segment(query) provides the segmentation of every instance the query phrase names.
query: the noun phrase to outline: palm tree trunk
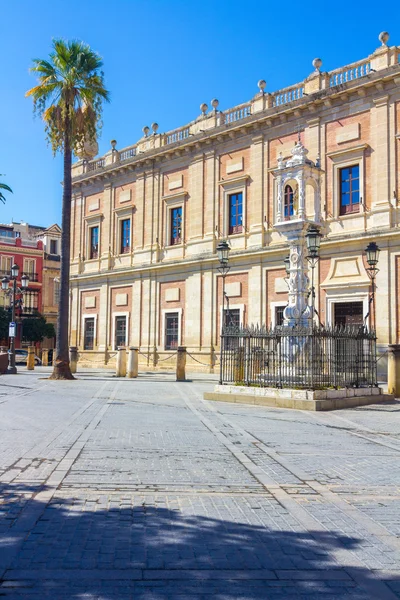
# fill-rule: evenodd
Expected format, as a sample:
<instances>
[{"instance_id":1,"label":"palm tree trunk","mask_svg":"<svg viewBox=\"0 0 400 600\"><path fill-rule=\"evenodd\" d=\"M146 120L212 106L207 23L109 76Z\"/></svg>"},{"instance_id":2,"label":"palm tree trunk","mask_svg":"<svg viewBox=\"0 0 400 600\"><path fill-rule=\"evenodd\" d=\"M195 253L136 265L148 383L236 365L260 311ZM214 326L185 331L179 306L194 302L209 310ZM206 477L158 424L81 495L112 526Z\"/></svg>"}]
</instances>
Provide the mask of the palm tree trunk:
<instances>
[{"instance_id":1,"label":"palm tree trunk","mask_svg":"<svg viewBox=\"0 0 400 600\"><path fill-rule=\"evenodd\" d=\"M72 154L68 135L66 132L64 147L64 178L63 185L62 218L61 255L60 294L57 322L56 357L54 363L53 371L50 379L75 379L71 372L69 362L69 290L70 264L70 239L71 217L72 175L71 176Z\"/></svg>"}]
</instances>

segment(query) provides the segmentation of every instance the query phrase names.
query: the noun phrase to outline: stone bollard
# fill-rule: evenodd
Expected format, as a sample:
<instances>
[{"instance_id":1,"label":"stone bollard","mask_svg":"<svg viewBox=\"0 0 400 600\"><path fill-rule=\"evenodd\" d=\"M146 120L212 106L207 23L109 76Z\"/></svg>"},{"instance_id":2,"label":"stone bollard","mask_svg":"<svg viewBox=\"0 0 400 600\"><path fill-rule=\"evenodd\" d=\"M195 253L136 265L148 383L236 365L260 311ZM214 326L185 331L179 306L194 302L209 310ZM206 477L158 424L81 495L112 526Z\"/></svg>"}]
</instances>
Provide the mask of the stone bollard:
<instances>
[{"instance_id":1,"label":"stone bollard","mask_svg":"<svg viewBox=\"0 0 400 600\"><path fill-rule=\"evenodd\" d=\"M77 371L78 352L78 348L75 346L70 346L69 351L70 369L71 373L76 373ZM54 358L53 359L53 365L54 363ZM53 352L53 357L54 357L54 353Z\"/></svg>"},{"instance_id":2,"label":"stone bollard","mask_svg":"<svg viewBox=\"0 0 400 600\"><path fill-rule=\"evenodd\" d=\"M117 352L116 374L117 377L125 377L126 375L126 348L124 347L118 347Z\"/></svg>"},{"instance_id":3,"label":"stone bollard","mask_svg":"<svg viewBox=\"0 0 400 600\"><path fill-rule=\"evenodd\" d=\"M27 370L34 370L35 366L35 349L32 345L31 347L28 347L27 367Z\"/></svg>"},{"instance_id":4,"label":"stone bollard","mask_svg":"<svg viewBox=\"0 0 400 600\"><path fill-rule=\"evenodd\" d=\"M128 378L134 378L138 377L138 348L136 347L130 347L129 350L128 360L127 375Z\"/></svg>"},{"instance_id":5,"label":"stone bollard","mask_svg":"<svg viewBox=\"0 0 400 600\"><path fill-rule=\"evenodd\" d=\"M393 344L388 346L388 394L394 395L396 398L400 397L400 344Z\"/></svg>"},{"instance_id":6,"label":"stone bollard","mask_svg":"<svg viewBox=\"0 0 400 600\"><path fill-rule=\"evenodd\" d=\"M186 347L180 346L177 348L177 352L176 375L176 381L185 381L186 379L185 375L186 359Z\"/></svg>"},{"instance_id":7,"label":"stone bollard","mask_svg":"<svg viewBox=\"0 0 400 600\"><path fill-rule=\"evenodd\" d=\"M49 350L47 349L42 349L42 365L44 366L48 366L48 356Z\"/></svg>"}]
</instances>

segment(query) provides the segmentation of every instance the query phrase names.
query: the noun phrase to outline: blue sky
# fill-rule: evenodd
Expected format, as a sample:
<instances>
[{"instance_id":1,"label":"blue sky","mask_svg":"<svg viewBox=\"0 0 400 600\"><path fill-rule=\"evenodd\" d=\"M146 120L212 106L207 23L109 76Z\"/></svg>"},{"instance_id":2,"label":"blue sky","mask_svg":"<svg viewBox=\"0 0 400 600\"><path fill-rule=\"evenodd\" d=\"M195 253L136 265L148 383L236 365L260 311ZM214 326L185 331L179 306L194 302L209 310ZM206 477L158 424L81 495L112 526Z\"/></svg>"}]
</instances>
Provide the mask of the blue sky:
<instances>
[{"instance_id":1,"label":"blue sky","mask_svg":"<svg viewBox=\"0 0 400 600\"><path fill-rule=\"evenodd\" d=\"M106 84L111 93L111 103L105 107L103 118L104 124L100 140L100 153L108 151L112 137L117 139L119 148L136 142L142 135L142 127L156 121L161 132L183 125L199 115L199 104L218 97L221 111L248 100L258 91L257 80L265 78L268 92L302 81L312 70L311 61L317 56L323 59L322 70L330 70L366 57L380 45L377 36L381 30L390 32L389 45L400 45L400 11L398 3L346 2L318 3L221 0L217 2L185 0L154 0L150 1L120 0L74 1L13 0L1 6L2 32L0 39L0 173L5 174L1 179L13 188L5 206L0 204L0 222L25 220L34 224L48 225L61 220L62 164L60 157L54 158L45 138L42 121L32 115L32 101L24 97L24 92L35 84L35 78L28 71L33 57L45 58L50 53L52 37L83 40L103 57Z\"/></svg>"}]
</instances>

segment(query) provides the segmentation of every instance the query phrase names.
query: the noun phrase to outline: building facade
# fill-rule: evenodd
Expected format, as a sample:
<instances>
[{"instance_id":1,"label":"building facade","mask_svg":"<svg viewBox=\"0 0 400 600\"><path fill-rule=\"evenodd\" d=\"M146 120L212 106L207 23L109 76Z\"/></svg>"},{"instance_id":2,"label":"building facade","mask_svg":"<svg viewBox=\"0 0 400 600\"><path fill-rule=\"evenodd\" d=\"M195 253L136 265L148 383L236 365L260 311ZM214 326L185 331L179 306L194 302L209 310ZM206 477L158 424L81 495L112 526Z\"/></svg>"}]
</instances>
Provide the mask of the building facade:
<instances>
[{"instance_id":1,"label":"building facade","mask_svg":"<svg viewBox=\"0 0 400 600\"><path fill-rule=\"evenodd\" d=\"M56 224L48 228L32 225L25 222L14 222L10 224L0 224L0 278L9 277L12 265L16 263L19 267L19 279L16 285L21 286L21 278L25 273L29 278L28 288L24 295L18 298L16 347L20 347L23 342L23 318L34 316L39 313L43 315L49 323L56 323L59 290L61 229ZM10 304L10 297L0 292L0 306L7 309ZM46 339L42 342L44 347L53 347L54 339Z\"/></svg>"},{"instance_id":2,"label":"building facade","mask_svg":"<svg viewBox=\"0 0 400 600\"><path fill-rule=\"evenodd\" d=\"M289 247L287 221L300 219L318 224L323 234L319 262L315 271L317 308L322 324L362 324L366 314L369 325L376 326L380 351L383 355L388 344L400 342L400 234L399 191L400 83L399 47L387 45L388 34L380 34L381 45L370 57L328 73L321 71L321 60L313 60L314 71L303 82L273 93L266 93L264 80L259 82L259 91L251 101L222 112L216 99L210 109L202 103L200 116L191 123L165 134L158 133L158 124L143 128L144 136L134 145L118 151L115 140L109 153L94 160L89 154L73 165L70 340L79 348L79 360L85 364L113 366L117 345L139 346L142 366L161 368L174 364L174 352L179 344L188 347L190 368L213 369L216 360L223 313L222 283L216 251L220 239L230 241L230 270L224 282L230 320L239 323L279 324L289 297L284 262ZM381 249L377 275L376 324L369 308L371 282L366 269L364 248L373 240ZM384 356L379 365L385 370Z\"/></svg>"}]
</instances>

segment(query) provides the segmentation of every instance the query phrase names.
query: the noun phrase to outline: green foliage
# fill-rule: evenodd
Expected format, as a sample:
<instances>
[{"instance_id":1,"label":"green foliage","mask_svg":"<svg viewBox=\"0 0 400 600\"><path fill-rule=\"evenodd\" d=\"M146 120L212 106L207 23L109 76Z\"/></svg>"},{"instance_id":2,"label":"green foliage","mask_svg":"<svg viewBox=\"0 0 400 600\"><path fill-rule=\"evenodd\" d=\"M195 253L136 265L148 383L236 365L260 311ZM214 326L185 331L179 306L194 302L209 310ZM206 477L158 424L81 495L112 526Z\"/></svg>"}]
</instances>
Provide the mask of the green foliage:
<instances>
[{"instance_id":1,"label":"green foliage","mask_svg":"<svg viewBox=\"0 0 400 600\"><path fill-rule=\"evenodd\" d=\"M11 320L11 316L9 312L3 308L0 308L0 340L4 339L9 337L8 336L9 324Z\"/></svg>"},{"instance_id":2,"label":"green foliage","mask_svg":"<svg viewBox=\"0 0 400 600\"><path fill-rule=\"evenodd\" d=\"M101 125L102 100L109 101L109 92L105 89L103 72L100 70L103 64L98 54L92 51L88 45L78 41L67 41L56 38L53 42L53 49L48 60L40 59L34 59L31 71L38 76L38 85L27 91L25 95L33 98L34 111L44 118L46 133L54 153L70 148L76 150L83 146L84 142L95 140L97 132Z\"/></svg>"},{"instance_id":3,"label":"green foliage","mask_svg":"<svg viewBox=\"0 0 400 600\"><path fill-rule=\"evenodd\" d=\"M7 185L5 183L1 183L0 181L0 200L4 205L6 201L6 198L2 192L2 190L9 191L7 192L13 193L11 188Z\"/></svg>"},{"instance_id":4,"label":"green foliage","mask_svg":"<svg viewBox=\"0 0 400 600\"><path fill-rule=\"evenodd\" d=\"M55 335L54 327L52 324L48 324L45 318L41 315L39 313L37 317L26 318L22 322L22 335L24 340L32 342L41 342L44 337L54 337Z\"/></svg>"}]
</instances>

